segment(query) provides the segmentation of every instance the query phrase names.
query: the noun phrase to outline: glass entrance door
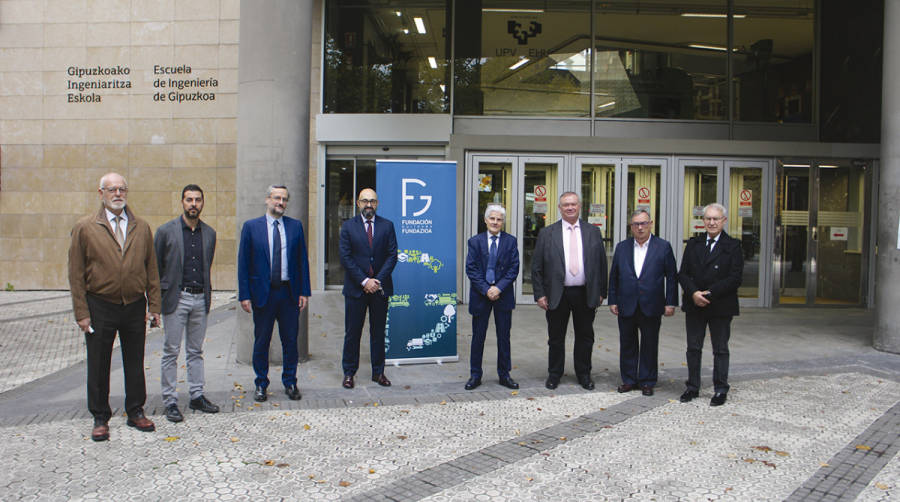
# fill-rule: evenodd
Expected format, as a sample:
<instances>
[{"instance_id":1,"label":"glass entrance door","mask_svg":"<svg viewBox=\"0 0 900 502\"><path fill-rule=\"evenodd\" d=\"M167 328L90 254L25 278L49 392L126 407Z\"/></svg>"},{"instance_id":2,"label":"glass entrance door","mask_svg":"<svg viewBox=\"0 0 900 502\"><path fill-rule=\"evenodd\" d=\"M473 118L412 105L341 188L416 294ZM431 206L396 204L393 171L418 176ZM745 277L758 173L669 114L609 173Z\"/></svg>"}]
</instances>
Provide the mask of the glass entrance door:
<instances>
[{"instance_id":1,"label":"glass entrance door","mask_svg":"<svg viewBox=\"0 0 900 502\"><path fill-rule=\"evenodd\" d=\"M761 287L769 273L770 260L762 260L763 242L768 240L769 225L763 224L770 221L768 200L769 194L768 162L752 161L725 161L725 192L724 205L729 209L726 231L730 236L740 240L743 253L744 267L742 283L738 291L741 304L757 306L764 304L766 290Z\"/></svg>"},{"instance_id":2,"label":"glass entrance door","mask_svg":"<svg viewBox=\"0 0 900 502\"><path fill-rule=\"evenodd\" d=\"M563 156L511 156L473 155L471 165L475 166L475 176L469 186L473 187L474 193L470 200L476 201L470 212L470 228L474 230L468 236L486 231L486 227L483 220L485 208L491 203L502 204L506 210L505 231L515 236L519 243L520 271L516 283L517 303L533 303L533 288L531 278L531 263L538 234L542 228L558 219L557 201L560 191Z\"/></svg>"},{"instance_id":3,"label":"glass entrance door","mask_svg":"<svg viewBox=\"0 0 900 502\"><path fill-rule=\"evenodd\" d=\"M867 256L866 206L869 165L865 163L828 162L786 162L781 164L777 173L776 228L776 254L775 259L778 302L784 305L857 305L865 303Z\"/></svg>"}]
</instances>

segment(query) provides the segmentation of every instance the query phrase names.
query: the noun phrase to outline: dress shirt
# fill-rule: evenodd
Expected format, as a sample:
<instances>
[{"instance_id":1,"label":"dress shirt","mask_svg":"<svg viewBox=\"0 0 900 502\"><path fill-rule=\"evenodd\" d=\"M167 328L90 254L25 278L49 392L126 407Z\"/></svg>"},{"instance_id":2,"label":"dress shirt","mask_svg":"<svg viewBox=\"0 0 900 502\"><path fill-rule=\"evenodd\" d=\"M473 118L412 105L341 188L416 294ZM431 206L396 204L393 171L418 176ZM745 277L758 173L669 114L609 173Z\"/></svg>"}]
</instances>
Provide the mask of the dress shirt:
<instances>
[{"instance_id":1,"label":"dress shirt","mask_svg":"<svg viewBox=\"0 0 900 502\"><path fill-rule=\"evenodd\" d=\"M203 247L201 229L199 221L195 229L191 229L183 217L181 218L184 253L183 260L182 283L180 287L204 288L203 267Z\"/></svg>"},{"instance_id":2,"label":"dress shirt","mask_svg":"<svg viewBox=\"0 0 900 502\"><path fill-rule=\"evenodd\" d=\"M127 212L123 209L119 216L121 220L119 223L122 231L123 239L127 240L127 229L128 219ZM105 209L107 218L113 231L113 235L115 235L115 227L116 223L115 219L117 215L113 214L109 209Z\"/></svg>"},{"instance_id":3,"label":"dress shirt","mask_svg":"<svg viewBox=\"0 0 900 502\"><path fill-rule=\"evenodd\" d=\"M709 243L709 253L713 253L712 252L718 240L721 235L721 231L715 238L712 238L712 243ZM708 234L707 235L706 241L705 245L710 239L710 238Z\"/></svg>"},{"instance_id":4,"label":"dress shirt","mask_svg":"<svg viewBox=\"0 0 900 502\"><path fill-rule=\"evenodd\" d=\"M373 237L373 241L374 240L375 230L374 215L371 220L371 225ZM363 227L365 232L367 226L366 223L368 221L360 212L360 216L363 222Z\"/></svg>"},{"instance_id":5,"label":"dress shirt","mask_svg":"<svg viewBox=\"0 0 900 502\"><path fill-rule=\"evenodd\" d=\"M491 237L495 235L497 236L497 241L498 253L499 251L499 247L501 238L500 237L500 232L496 233L498 234L493 234L489 231L487 231L486 234L487 246L488 252L490 251L491 241Z\"/></svg>"},{"instance_id":6,"label":"dress shirt","mask_svg":"<svg viewBox=\"0 0 900 502\"><path fill-rule=\"evenodd\" d=\"M641 274L643 266L649 247L649 243L652 236L651 234L642 246L635 238L634 243L634 268L636 276L639 278Z\"/></svg>"},{"instance_id":7,"label":"dress shirt","mask_svg":"<svg viewBox=\"0 0 900 502\"><path fill-rule=\"evenodd\" d=\"M288 281L287 242L283 218L273 218L268 212L266 213L268 241L270 252L271 252L273 239L273 223L276 221L280 222L278 226L282 244L281 249L281 277L282 281Z\"/></svg>"},{"instance_id":8,"label":"dress shirt","mask_svg":"<svg viewBox=\"0 0 900 502\"><path fill-rule=\"evenodd\" d=\"M563 232L562 233L565 263L566 268L565 275L564 286L584 286L586 282L584 270L583 247L582 237L580 229L580 220L574 224L570 224L562 219ZM570 253L569 245L570 239L570 233L575 231L575 238L577 245L578 274L573 276L569 271L570 267L569 259Z\"/></svg>"}]
</instances>

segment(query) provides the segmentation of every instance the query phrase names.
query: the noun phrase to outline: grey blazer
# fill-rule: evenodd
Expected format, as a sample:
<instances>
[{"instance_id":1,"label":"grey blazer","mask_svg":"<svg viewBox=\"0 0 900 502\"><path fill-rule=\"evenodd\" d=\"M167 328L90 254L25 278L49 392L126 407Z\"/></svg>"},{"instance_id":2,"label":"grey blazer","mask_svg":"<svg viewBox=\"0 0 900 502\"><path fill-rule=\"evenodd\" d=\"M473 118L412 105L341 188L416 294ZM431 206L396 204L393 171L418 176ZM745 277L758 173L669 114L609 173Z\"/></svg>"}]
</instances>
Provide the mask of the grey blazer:
<instances>
[{"instance_id":1,"label":"grey blazer","mask_svg":"<svg viewBox=\"0 0 900 502\"><path fill-rule=\"evenodd\" d=\"M162 298L162 314L170 314L177 308L182 281L184 261L184 246L182 224L182 215L161 225L157 230L154 239L154 246L156 252ZM211 301L211 288L210 271L215 252L216 238L216 231L201 220L200 224L203 249L203 275L205 287L206 311L209 312Z\"/></svg>"},{"instance_id":2,"label":"grey blazer","mask_svg":"<svg viewBox=\"0 0 900 502\"><path fill-rule=\"evenodd\" d=\"M566 269L562 233L562 219L542 229L538 236L532 260L532 281L535 302L546 295L551 311L559 306L563 291ZM580 219L584 268L586 283L585 283L588 307L594 309L601 305L603 299L607 296L608 272L606 254L602 233L598 228Z\"/></svg>"}]
</instances>

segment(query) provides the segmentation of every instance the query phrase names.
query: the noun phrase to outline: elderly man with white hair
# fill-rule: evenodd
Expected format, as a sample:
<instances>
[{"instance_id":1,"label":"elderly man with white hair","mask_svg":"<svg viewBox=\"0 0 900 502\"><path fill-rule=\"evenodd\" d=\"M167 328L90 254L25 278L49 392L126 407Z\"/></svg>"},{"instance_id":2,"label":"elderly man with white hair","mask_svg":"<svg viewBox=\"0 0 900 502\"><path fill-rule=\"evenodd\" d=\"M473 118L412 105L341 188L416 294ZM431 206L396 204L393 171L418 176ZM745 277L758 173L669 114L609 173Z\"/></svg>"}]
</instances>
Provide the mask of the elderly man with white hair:
<instances>
[{"instance_id":1,"label":"elderly man with white hair","mask_svg":"<svg viewBox=\"0 0 900 502\"><path fill-rule=\"evenodd\" d=\"M483 216L488 230L469 238L466 262L466 273L470 280L469 311L472 316L473 331L470 355L470 377L465 385L465 390L472 390L481 385L483 349L490 315L493 309L497 340L497 371L500 384L511 389L518 389L519 385L510 377L511 363L510 334L512 311L515 307L514 285L519 271L520 262L516 238L502 230L507 212L500 204L489 204Z\"/></svg>"}]
</instances>

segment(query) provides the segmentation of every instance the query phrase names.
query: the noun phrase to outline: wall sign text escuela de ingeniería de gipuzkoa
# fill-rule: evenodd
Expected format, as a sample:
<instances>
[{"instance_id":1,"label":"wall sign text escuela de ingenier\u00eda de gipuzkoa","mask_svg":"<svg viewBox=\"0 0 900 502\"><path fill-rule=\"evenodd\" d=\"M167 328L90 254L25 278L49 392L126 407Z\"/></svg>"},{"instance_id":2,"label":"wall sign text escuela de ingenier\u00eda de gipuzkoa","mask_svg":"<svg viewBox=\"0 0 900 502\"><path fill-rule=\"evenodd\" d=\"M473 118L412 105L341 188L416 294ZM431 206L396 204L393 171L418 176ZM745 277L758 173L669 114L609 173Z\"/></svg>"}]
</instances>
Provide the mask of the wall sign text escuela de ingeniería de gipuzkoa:
<instances>
[{"instance_id":1,"label":"wall sign text escuela de ingenier\u00eda de gipuzkoa","mask_svg":"<svg viewBox=\"0 0 900 502\"><path fill-rule=\"evenodd\" d=\"M102 95L95 91L118 89L132 89L132 83L130 78L131 70L129 66L97 66L89 67L69 66L66 71L69 78L67 82L67 103L102 103ZM172 66L154 65L153 72L156 77L153 82L153 87L157 89L172 89L168 91L157 91L152 96L153 101L167 102L215 101L215 93L210 91L218 87L218 80L214 78L177 78L192 74L191 66L186 65Z\"/></svg>"}]
</instances>

